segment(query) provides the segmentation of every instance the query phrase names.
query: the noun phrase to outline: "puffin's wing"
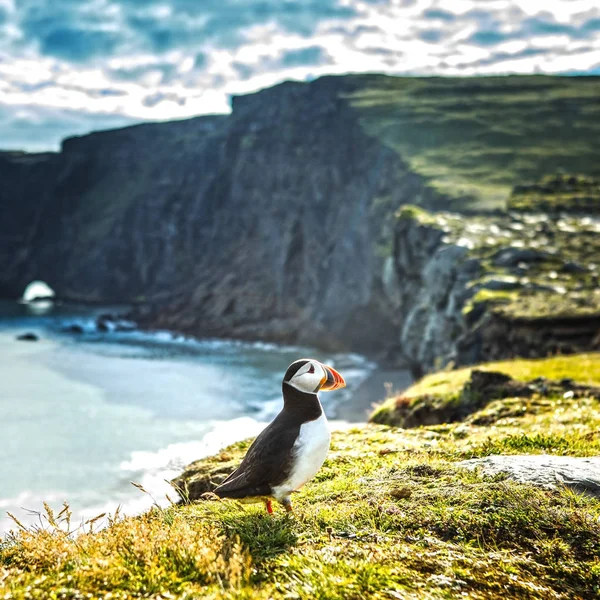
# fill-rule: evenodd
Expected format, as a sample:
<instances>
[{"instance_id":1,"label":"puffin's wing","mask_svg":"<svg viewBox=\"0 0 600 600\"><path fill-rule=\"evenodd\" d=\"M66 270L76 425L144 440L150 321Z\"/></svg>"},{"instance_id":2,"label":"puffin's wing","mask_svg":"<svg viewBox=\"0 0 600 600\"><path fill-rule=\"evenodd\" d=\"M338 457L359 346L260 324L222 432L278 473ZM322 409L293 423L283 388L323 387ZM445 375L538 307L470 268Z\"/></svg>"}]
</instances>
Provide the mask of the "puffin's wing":
<instances>
[{"instance_id":1,"label":"puffin's wing","mask_svg":"<svg viewBox=\"0 0 600 600\"><path fill-rule=\"evenodd\" d=\"M277 485L286 479L291 468L292 458L292 448L299 433L299 425L290 422L280 414L253 442L239 467L220 485L214 491L220 497L239 498L270 495L272 486Z\"/></svg>"}]
</instances>

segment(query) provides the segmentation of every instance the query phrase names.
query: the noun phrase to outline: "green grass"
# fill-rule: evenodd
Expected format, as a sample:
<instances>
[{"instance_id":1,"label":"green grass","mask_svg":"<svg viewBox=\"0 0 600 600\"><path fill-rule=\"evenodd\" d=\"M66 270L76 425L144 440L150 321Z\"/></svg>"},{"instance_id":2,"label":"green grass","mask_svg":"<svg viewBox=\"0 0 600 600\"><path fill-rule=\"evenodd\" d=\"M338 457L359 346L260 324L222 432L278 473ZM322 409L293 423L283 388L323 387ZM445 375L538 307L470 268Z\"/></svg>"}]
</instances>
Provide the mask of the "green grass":
<instances>
[{"instance_id":1,"label":"green grass","mask_svg":"<svg viewBox=\"0 0 600 600\"><path fill-rule=\"evenodd\" d=\"M600 146L600 109L596 100L600 95L600 78L578 78L535 76L460 78L414 78L365 75L350 78L347 85L352 89L347 95L354 109L358 111L366 130L398 153L414 171L425 177L431 187L448 197L446 206L478 208L503 208L513 186L526 182L533 182L548 174L560 172L600 175L597 157Z\"/></svg>"},{"instance_id":2,"label":"green grass","mask_svg":"<svg viewBox=\"0 0 600 600\"><path fill-rule=\"evenodd\" d=\"M542 418L537 414L566 403L556 397L559 393L553 390L551 400L547 401L535 396L531 398L509 397L504 399L488 398L475 398L469 393L468 385L474 367L443 371L426 376L399 396L391 397L375 410L371 418L375 422L393 425L406 425L424 421L428 418L435 420L446 417L465 418L470 414L469 421L488 423L497 421L505 417L535 415L536 421ZM589 353L529 360L521 359L493 362L477 366L478 370L499 372L508 375L517 381L528 382L541 377L555 381L572 379L583 385L600 387L600 353ZM573 402L566 401L567 406L572 406Z\"/></svg>"},{"instance_id":3,"label":"green grass","mask_svg":"<svg viewBox=\"0 0 600 600\"><path fill-rule=\"evenodd\" d=\"M136 518L113 517L105 529L89 532L103 521L88 524L80 535L67 534L67 513L46 515L44 530L16 529L0 547L0 599L61 598L210 598L305 599L474 598L587 599L600 595L600 500L565 489L547 490L513 482L502 476L490 477L458 467L456 461L493 454L545 453L584 456L599 454L600 420L598 400L585 395L566 399L562 396L523 398L524 411L498 412L486 426L471 421L405 430L372 424L334 433L331 454L319 474L294 497L295 513L289 517L280 507L270 518L261 505L241 505L233 501L206 501L154 510ZM557 358L540 361L508 361L486 366L525 380L538 376L579 378L588 383L600 383L600 354ZM468 370L429 375L407 393L451 393L464 385ZM249 444L245 441L197 464L207 474L228 472L238 463Z\"/></svg>"}]
</instances>

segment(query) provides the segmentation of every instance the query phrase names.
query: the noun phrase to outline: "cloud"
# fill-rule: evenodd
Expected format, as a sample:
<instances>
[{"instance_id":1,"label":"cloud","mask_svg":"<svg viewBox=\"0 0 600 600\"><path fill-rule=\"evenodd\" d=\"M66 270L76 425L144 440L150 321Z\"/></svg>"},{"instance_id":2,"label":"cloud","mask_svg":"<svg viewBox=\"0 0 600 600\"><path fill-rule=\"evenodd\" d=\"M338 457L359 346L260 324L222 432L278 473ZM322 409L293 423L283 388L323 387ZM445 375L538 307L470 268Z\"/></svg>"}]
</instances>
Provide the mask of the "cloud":
<instances>
[{"instance_id":1,"label":"cloud","mask_svg":"<svg viewBox=\"0 0 600 600\"><path fill-rule=\"evenodd\" d=\"M422 40L429 43L436 43L440 41L444 35L444 31L437 29L426 29L428 30L423 30L418 33L418 37Z\"/></svg>"},{"instance_id":2,"label":"cloud","mask_svg":"<svg viewBox=\"0 0 600 600\"><path fill-rule=\"evenodd\" d=\"M587 33L595 33L600 32L600 17L598 18L592 18L585 22L581 28L581 29Z\"/></svg>"},{"instance_id":3,"label":"cloud","mask_svg":"<svg viewBox=\"0 0 600 600\"><path fill-rule=\"evenodd\" d=\"M255 69L250 65L236 61L234 61L231 65L239 77L243 80L247 80L251 78L255 71Z\"/></svg>"},{"instance_id":4,"label":"cloud","mask_svg":"<svg viewBox=\"0 0 600 600\"><path fill-rule=\"evenodd\" d=\"M457 19L457 15L442 9L426 9L422 14L423 18L427 19L438 20L449 22L455 21Z\"/></svg>"},{"instance_id":5,"label":"cloud","mask_svg":"<svg viewBox=\"0 0 600 600\"><path fill-rule=\"evenodd\" d=\"M467 42L479 46L493 46L514 38L515 37L514 33L503 33L499 31L491 30L482 30L475 33L467 39Z\"/></svg>"},{"instance_id":6,"label":"cloud","mask_svg":"<svg viewBox=\"0 0 600 600\"><path fill-rule=\"evenodd\" d=\"M142 105L149 107L153 107L157 105L162 102L173 102L181 106L185 105L186 99L177 95L178 94L156 92L156 93L146 96L142 101Z\"/></svg>"},{"instance_id":7,"label":"cloud","mask_svg":"<svg viewBox=\"0 0 600 600\"><path fill-rule=\"evenodd\" d=\"M515 27L507 29L496 21L494 29L490 27L476 32L468 38L468 42L476 45L487 46L492 46L513 40L526 40L540 38L562 36L575 40L594 37L595 32L600 31L600 18L591 18L578 24L558 22L550 13L542 13L535 16L526 18L517 23Z\"/></svg>"},{"instance_id":8,"label":"cloud","mask_svg":"<svg viewBox=\"0 0 600 600\"><path fill-rule=\"evenodd\" d=\"M65 137L65 132L69 132L69 136L85 134L93 130L100 130L120 127L136 123L138 120L118 115L84 113L77 111L61 110L39 107L33 109L26 105L6 105L0 103L0 131L2 131L2 149L23 149L23 139L28 139L27 149L31 151L37 151L58 150L58 144L49 145L48 140L58 140Z\"/></svg>"},{"instance_id":9,"label":"cloud","mask_svg":"<svg viewBox=\"0 0 600 600\"><path fill-rule=\"evenodd\" d=\"M140 81L150 76L157 80L159 84L167 84L173 81L177 73L177 65L167 62L153 62L145 64L128 67L110 68L106 71L113 80L126 82L128 81L135 82Z\"/></svg>"},{"instance_id":10,"label":"cloud","mask_svg":"<svg viewBox=\"0 0 600 600\"><path fill-rule=\"evenodd\" d=\"M198 69L202 69L206 66L208 61L207 56L205 52L198 52L195 57L194 62L194 68Z\"/></svg>"},{"instance_id":11,"label":"cloud","mask_svg":"<svg viewBox=\"0 0 600 600\"><path fill-rule=\"evenodd\" d=\"M349 19L357 15L356 9L340 4L338 0L287 1L271 0L240 1L236 0L174 0L168 4L170 10L168 14L151 8L165 7L163 0L150 0L146 2L135 0L120 0L119 4L124 8L128 25L140 35L147 40L155 51L161 52L183 45L187 46L197 43L210 43L223 48L235 47L243 44L247 37L247 30L253 27L271 24L284 31L305 36L311 35L322 21L337 19Z\"/></svg>"},{"instance_id":12,"label":"cloud","mask_svg":"<svg viewBox=\"0 0 600 600\"><path fill-rule=\"evenodd\" d=\"M535 48L529 47L520 51L514 52L494 52L484 59L479 60L474 63L476 67L485 67L493 65L501 65L507 61L511 62L534 57L547 56L552 53L552 50L548 48Z\"/></svg>"},{"instance_id":13,"label":"cloud","mask_svg":"<svg viewBox=\"0 0 600 600\"><path fill-rule=\"evenodd\" d=\"M0 0L0 93L3 115L0 125L0 145L15 144L21 131L21 144L28 148L57 147L60 137L99 126L155 119L182 118L202 113L227 111L229 96L246 93L289 79L304 80L327 74L340 74L350 71L426 75L488 74L510 72L595 72L600 64L600 11L595 0L545 0L541 11L539 5L512 0L437 2L428 0L181 0ZM11 109L19 117L9 118Z\"/></svg>"}]
</instances>

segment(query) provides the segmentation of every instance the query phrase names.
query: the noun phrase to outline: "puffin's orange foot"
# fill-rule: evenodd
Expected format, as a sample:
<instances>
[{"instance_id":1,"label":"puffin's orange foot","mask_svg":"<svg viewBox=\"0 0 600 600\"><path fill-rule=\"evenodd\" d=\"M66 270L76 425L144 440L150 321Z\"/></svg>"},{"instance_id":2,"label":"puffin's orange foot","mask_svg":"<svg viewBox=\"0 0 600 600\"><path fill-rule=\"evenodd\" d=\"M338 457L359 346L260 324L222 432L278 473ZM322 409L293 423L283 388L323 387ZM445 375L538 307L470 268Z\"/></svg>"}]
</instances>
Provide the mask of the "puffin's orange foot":
<instances>
[{"instance_id":1,"label":"puffin's orange foot","mask_svg":"<svg viewBox=\"0 0 600 600\"><path fill-rule=\"evenodd\" d=\"M269 515L272 515L274 511L273 512L272 502L271 500L267 500L266 503L266 509Z\"/></svg>"},{"instance_id":2,"label":"puffin's orange foot","mask_svg":"<svg viewBox=\"0 0 600 600\"><path fill-rule=\"evenodd\" d=\"M291 501L289 497L283 500L282 503L287 513L293 512L292 502Z\"/></svg>"}]
</instances>

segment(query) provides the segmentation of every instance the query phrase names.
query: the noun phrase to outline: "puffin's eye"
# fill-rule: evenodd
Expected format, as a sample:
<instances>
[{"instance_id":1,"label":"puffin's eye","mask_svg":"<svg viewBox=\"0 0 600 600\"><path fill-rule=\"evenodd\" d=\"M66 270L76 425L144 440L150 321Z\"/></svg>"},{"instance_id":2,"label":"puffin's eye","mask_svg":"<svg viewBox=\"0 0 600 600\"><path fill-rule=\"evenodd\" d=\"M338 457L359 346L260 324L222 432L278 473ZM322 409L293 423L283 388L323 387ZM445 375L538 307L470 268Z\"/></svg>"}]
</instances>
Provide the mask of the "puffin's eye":
<instances>
[{"instance_id":1,"label":"puffin's eye","mask_svg":"<svg viewBox=\"0 0 600 600\"><path fill-rule=\"evenodd\" d=\"M311 364L309 369L308 372L309 374L313 374L315 371L314 366L315 365Z\"/></svg>"}]
</instances>

